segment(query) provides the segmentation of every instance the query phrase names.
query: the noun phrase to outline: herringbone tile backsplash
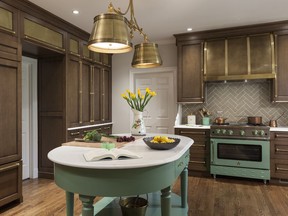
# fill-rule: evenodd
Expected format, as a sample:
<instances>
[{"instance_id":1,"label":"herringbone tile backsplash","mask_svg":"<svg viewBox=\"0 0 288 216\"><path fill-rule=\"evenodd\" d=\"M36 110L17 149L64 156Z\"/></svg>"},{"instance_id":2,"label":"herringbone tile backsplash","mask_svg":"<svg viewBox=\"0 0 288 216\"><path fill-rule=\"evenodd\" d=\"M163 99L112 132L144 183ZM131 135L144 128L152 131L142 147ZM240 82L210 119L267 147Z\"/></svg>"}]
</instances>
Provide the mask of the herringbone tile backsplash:
<instances>
[{"instance_id":1,"label":"herringbone tile backsplash","mask_svg":"<svg viewBox=\"0 0 288 216\"><path fill-rule=\"evenodd\" d=\"M271 86L269 81L251 81L247 82L210 83L208 83L206 87L206 103L202 104L184 104L182 107L182 122L183 124L187 123L187 115L192 114L196 115L196 120L197 124L201 124L201 117L198 112L200 108L205 107L212 113L211 120L213 121L216 117L221 115L227 119L226 122L247 122L247 116L262 116L262 122L268 126L269 120L278 118L281 114L285 113L281 118L277 120L278 126L288 126L288 103L271 103L271 92L270 90Z\"/></svg>"}]
</instances>

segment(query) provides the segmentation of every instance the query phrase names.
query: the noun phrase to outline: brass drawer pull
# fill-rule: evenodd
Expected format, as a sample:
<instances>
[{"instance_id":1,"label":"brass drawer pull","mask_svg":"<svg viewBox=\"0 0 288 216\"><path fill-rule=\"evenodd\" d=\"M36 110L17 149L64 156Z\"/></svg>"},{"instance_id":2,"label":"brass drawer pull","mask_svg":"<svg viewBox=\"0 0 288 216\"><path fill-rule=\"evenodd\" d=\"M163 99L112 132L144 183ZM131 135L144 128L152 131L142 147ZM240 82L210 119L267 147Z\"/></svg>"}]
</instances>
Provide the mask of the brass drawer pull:
<instances>
[{"instance_id":1,"label":"brass drawer pull","mask_svg":"<svg viewBox=\"0 0 288 216\"><path fill-rule=\"evenodd\" d=\"M180 134L187 134L200 135L205 135L205 132L199 132L185 131L180 131Z\"/></svg>"},{"instance_id":2,"label":"brass drawer pull","mask_svg":"<svg viewBox=\"0 0 288 216\"><path fill-rule=\"evenodd\" d=\"M278 138L288 138L288 135L286 134L275 134L275 137Z\"/></svg>"},{"instance_id":3,"label":"brass drawer pull","mask_svg":"<svg viewBox=\"0 0 288 216\"><path fill-rule=\"evenodd\" d=\"M288 171L288 169L286 168L282 168L276 167L276 170L279 171Z\"/></svg>"},{"instance_id":4,"label":"brass drawer pull","mask_svg":"<svg viewBox=\"0 0 288 216\"><path fill-rule=\"evenodd\" d=\"M276 152L288 152L288 149L282 149L276 148Z\"/></svg>"},{"instance_id":5,"label":"brass drawer pull","mask_svg":"<svg viewBox=\"0 0 288 216\"><path fill-rule=\"evenodd\" d=\"M1 168L0 167L0 172L4 172L4 171L12 169L17 167L21 164L17 163L16 164L8 166Z\"/></svg>"},{"instance_id":6,"label":"brass drawer pull","mask_svg":"<svg viewBox=\"0 0 288 216\"><path fill-rule=\"evenodd\" d=\"M202 164L206 164L206 162L204 161L190 161L190 163Z\"/></svg>"},{"instance_id":7,"label":"brass drawer pull","mask_svg":"<svg viewBox=\"0 0 288 216\"><path fill-rule=\"evenodd\" d=\"M70 135L72 136L79 135L80 134L79 130L78 132L71 132Z\"/></svg>"},{"instance_id":8,"label":"brass drawer pull","mask_svg":"<svg viewBox=\"0 0 288 216\"><path fill-rule=\"evenodd\" d=\"M105 127L102 129L107 130L105 129L110 129L110 127Z\"/></svg>"},{"instance_id":9,"label":"brass drawer pull","mask_svg":"<svg viewBox=\"0 0 288 216\"><path fill-rule=\"evenodd\" d=\"M205 149L206 145L202 144L192 144L192 147L204 147Z\"/></svg>"}]
</instances>

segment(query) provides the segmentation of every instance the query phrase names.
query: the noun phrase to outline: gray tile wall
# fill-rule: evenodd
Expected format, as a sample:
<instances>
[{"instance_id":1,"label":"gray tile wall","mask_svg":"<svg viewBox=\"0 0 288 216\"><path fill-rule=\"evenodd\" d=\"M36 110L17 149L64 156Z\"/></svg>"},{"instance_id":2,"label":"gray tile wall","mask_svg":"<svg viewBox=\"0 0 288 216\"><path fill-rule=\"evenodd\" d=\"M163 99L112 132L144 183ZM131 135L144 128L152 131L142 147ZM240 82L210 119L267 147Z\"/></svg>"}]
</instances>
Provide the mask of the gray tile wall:
<instances>
[{"instance_id":1,"label":"gray tile wall","mask_svg":"<svg viewBox=\"0 0 288 216\"><path fill-rule=\"evenodd\" d=\"M197 124L201 124L201 117L198 112L200 108L205 107L212 113L211 122L218 116L221 115L218 111L223 111L221 116L227 118L226 122L247 122L247 116L262 116L262 122L268 125L270 119L277 119L284 111L285 113L277 122L279 126L288 126L288 103L270 103L271 87L270 82L265 80L257 81L253 81L243 82L211 83L207 83L206 88L206 103L202 104L184 104L182 107L182 123L187 124L187 115L192 114L196 115L196 120Z\"/></svg>"}]
</instances>

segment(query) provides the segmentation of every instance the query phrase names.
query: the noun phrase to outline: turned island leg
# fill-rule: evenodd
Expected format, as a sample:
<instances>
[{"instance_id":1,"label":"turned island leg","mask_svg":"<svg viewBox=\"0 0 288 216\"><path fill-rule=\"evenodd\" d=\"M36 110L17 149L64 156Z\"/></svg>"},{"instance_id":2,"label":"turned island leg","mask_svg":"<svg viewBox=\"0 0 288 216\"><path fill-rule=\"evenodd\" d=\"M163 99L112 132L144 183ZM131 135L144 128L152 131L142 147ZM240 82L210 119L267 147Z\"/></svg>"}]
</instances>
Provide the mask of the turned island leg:
<instances>
[{"instance_id":1,"label":"turned island leg","mask_svg":"<svg viewBox=\"0 0 288 216\"><path fill-rule=\"evenodd\" d=\"M170 186L161 190L161 215L164 216L171 216L171 188Z\"/></svg>"},{"instance_id":2,"label":"turned island leg","mask_svg":"<svg viewBox=\"0 0 288 216\"><path fill-rule=\"evenodd\" d=\"M93 216L94 214L94 212L93 201L95 197L91 196L81 195L79 195L79 198L82 202L82 216Z\"/></svg>"},{"instance_id":3,"label":"turned island leg","mask_svg":"<svg viewBox=\"0 0 288 216\"><path fill-rule=\"evenodd\" d=\"M186 208L187 207L188 199L187 200L188 194L188 168L187 165L181 173L181 206L182 208Z\"/></svg>"}]
</instances>

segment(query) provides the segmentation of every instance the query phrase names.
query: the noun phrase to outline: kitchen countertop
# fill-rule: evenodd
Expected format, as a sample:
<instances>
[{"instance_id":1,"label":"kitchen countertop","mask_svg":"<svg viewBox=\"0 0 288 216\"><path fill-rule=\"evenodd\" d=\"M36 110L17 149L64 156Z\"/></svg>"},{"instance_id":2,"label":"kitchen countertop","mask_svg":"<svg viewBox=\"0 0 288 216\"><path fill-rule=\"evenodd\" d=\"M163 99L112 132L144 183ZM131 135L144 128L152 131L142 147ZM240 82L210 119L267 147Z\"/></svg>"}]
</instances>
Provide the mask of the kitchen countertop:
<instances>
[{"instance_id":1,"label":"kitchen countertop","mask_svg":"<svg viewBox=\"0 0 288 216\"><path fill-rule=\"evenodd\" d=\"M210 126L202 125L191 125L186 124L182 125L175 125L174 128L191 129L210 129ZM279 131L282 132L288 132L288 127L270 127L270 131L273 132Z\"/></svg>"},{"instance_id":2,"label":"kitchen countertop","mask_svg":"<svg viewBox=\"0 0 288 216\"><path fill-rule=\"evenodd\" d=\"M155 166L165 164L178 159L186 152L193 143L193 140L189 138L184 136L174 135L169 135L169 137L181 138L181 142L174 148L168 151L160 151L151 149L144 143L143 139L137 139L133 142L127 144L122 148L129 150L138 154L143 157L139 159L123 160L98 161L92 162L86 162L83 156L84 153L93 150L93 148L84 147L64 146L58 147L52 150L48 154L48 158L55 163L67 166L83 168L98 169L121 169L134 168ZM148 135L151 136L151 134Z\"/></svg>"}]
</instances>

